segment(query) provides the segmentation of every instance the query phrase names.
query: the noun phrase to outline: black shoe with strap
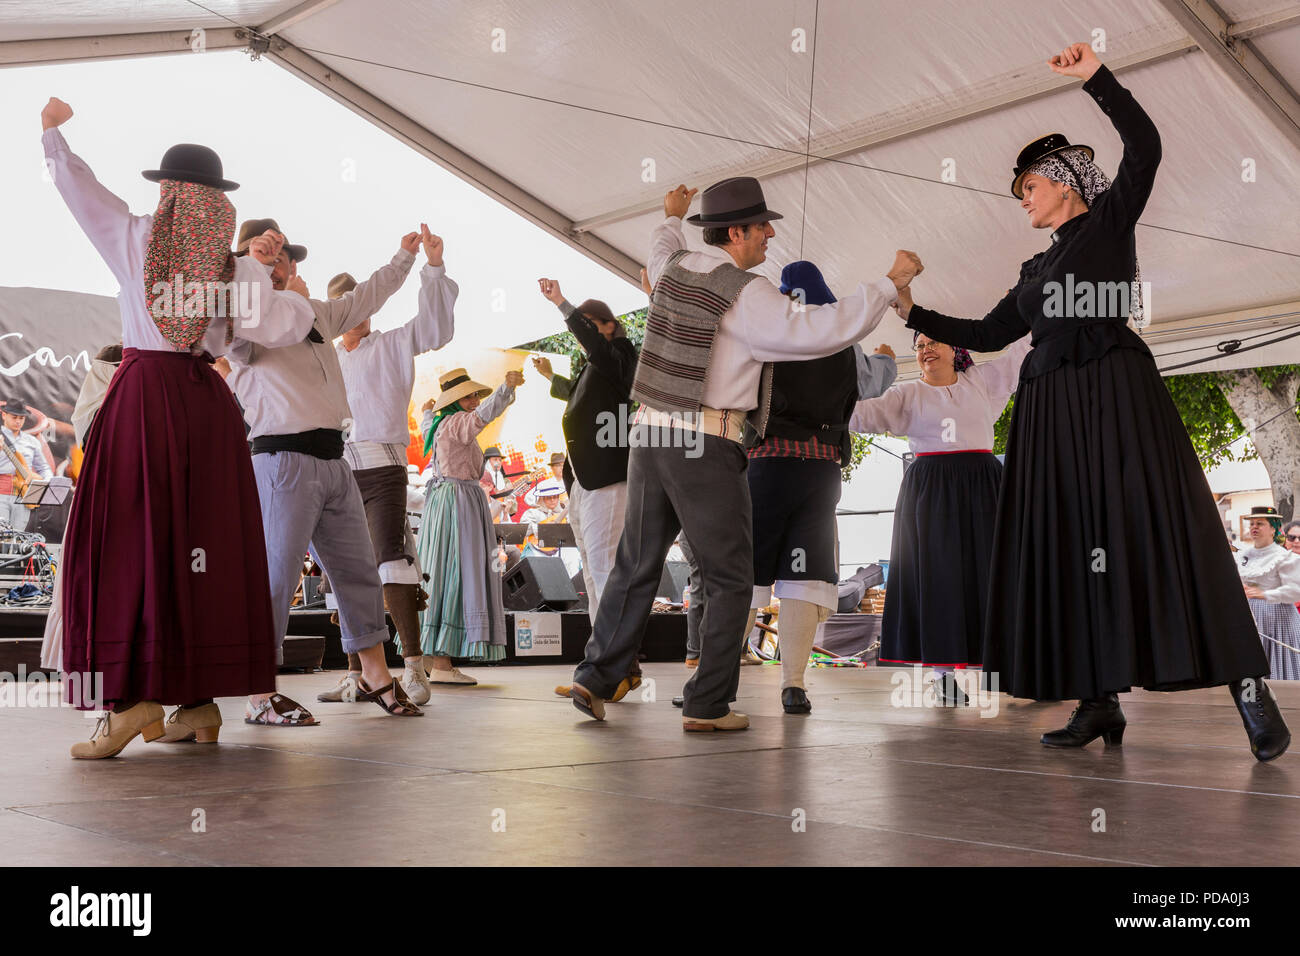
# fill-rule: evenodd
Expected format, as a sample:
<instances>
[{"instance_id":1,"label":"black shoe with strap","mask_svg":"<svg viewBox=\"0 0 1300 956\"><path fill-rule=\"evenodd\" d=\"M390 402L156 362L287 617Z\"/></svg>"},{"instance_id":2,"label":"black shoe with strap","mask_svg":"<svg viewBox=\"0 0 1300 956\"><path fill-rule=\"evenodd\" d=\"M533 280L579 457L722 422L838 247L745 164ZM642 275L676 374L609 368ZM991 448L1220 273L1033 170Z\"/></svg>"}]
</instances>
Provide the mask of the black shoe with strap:
<instances>
[{"instance_id":1,"label":"black shoe with strap","mask_svg":"<svg viewBox=\"0 0 1300 956\"><path fill-rule=\"evenodd\" d=\"M1126 722L1116 693L1109 693L1102 697L1081 700L1073 712L1065 728L1043 734L1040 740L1043 745L1053 747L1082 747L1101 736L1107 746L1121 746Z\"/></svg>"},{"instance_id":2,"label":"black shoe with strap","mask_svg":"<svg viewBox=\"0 0 1300 956\"><path fill-rule=\"evenodd\" d=\"M1288 749L1290 741L1289 730L1273 696L1263 678L1249 678L1229 684L1229 688L1249 737L1252 754L1261 762L1272 760L1281 755Z\"/></svg>"},{"instance_id":3,"label":"black shoe with strap","mask_svg":"<svg viewBox=\"0 0 1300 956\"><path fill-rule=\"evenodd\" d=\"M783 689L781 694L783 709L788 714L806 714L811 712L811 704L803 688L795 687L788 687Z\"/></svg>"}]
</instances>

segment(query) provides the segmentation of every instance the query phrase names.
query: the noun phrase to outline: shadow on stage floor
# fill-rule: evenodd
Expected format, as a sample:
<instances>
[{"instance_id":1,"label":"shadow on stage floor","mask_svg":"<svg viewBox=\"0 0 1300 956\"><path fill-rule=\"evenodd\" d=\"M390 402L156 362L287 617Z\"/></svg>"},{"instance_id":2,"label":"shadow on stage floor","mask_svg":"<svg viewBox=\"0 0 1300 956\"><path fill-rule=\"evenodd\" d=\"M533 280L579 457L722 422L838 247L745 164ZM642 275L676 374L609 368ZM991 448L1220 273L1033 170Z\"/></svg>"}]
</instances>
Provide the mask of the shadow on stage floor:
<instances>
[{"instance_id":1,"label":"shadow on stage floor","mask_svg":"<svg viewBox=\"0 0 1300 956\"><path fill-rule=\"evenodd\" d=\"M0 749L6 755L0 834L9 865L334 864L425 865L481 864L1154 865L1285 865L1300 862L1300 746L1268 766L1255 762L1226 688L1166 695L1138 692L1122 697L1129 724L1122 749L1046 750L1036 736L1063 723L1071 706L997 699L998 714L892 706L891 669L817 669L808 676L813 715L783 715L776 666L744 667L739 709L752 715L751 730L730 734L683 734L671 701L688 673L681 664L650 664L653 692L610 707L606 724L589 722L551 690L572 673L564 666L466 668L483 683L473 688L438 688L422 719L391 719L371 704L315 704L315 694L334 685L337 673L280 677L280 689L309 705L324 724L313 729L245 726L241 700L220 701L225 721L220 746L144 744L139 737L116 759L88 763L68 759L68 745L89 735L94 723L68 708L0 708ZM1274 687L1294 730L1300 728L1300 686L1276 681Z\"/></svg>"}]
</instances>

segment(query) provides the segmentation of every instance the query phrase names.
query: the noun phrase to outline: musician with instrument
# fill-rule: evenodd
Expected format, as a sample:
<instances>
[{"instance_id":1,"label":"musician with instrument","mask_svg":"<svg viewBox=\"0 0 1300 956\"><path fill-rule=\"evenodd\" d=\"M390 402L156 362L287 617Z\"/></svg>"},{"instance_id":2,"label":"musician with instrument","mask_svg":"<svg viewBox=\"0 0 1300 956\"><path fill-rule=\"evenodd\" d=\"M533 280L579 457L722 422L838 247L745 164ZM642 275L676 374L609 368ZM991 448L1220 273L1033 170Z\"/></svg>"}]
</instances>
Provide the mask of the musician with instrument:
<instances>
[{"instance_id":1,"label":"musician with instrument","mask_svg":"<svg viewBox=\"0 0 1300 956\"><path fill-rule=\"evenodd\" d=\"M537 504L526 510L520 519L520 524L530 524L557 523L565 520L566 506L560 501L564 491L562 483L553 478L547 478L540 482L534 490Z\"/></svg>"},{"instance_id":2,"label":"musician with instrument","mask_svg":"<svg viewBox=\"0 0 1300 956\"><path fill-rule=\"evenodd\" d=\"M518 508L518 503L515 497L515 488L505 474L503 468L504 460L499 448L491 445L484 453L485 464L480 483L489 497L489 508L494 523L513 518ZM432 407L434 399L430 399L427 407Z\"/></svg>"},{"instance_id":3,"label":"musician with instrument","mask_svg":"<svg viewBox=\"0 0 1300 956\"><path fill-rule=\"evenodd\" d=\"M21 401L11 397L0 408L3 425L0 433L2 453L0 457L0 520L7 521L13 531L23 531L27 526L31 507L22 503L22 498L34 480L51 478L52 470L44 455L40 442L36 437L23 433L22 429L28 415L28 407Z\"/></svg>"}]
</instances>

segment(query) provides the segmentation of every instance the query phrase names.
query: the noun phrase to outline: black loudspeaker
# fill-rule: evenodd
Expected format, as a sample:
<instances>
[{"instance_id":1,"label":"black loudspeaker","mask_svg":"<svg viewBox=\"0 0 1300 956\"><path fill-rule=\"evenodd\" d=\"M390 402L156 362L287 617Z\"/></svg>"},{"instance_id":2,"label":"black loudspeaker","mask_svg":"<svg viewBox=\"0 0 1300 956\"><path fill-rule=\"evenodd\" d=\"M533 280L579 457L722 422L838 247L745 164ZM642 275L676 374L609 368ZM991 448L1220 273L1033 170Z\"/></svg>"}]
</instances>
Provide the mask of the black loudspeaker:
<instances>
[{"instance_id":1,"label":"black loudspeaker","mask_svg":"<svg viewBox=\"0 0 1300 956\"><path fill-rule=\"evenodd\" d=\"M525 557L503 576L503 602L506 609L514 611L527 611L545 608L556 611L569 610L577 604L579 599L562 559L558 556L533 555Z\"/></svg>"},{"instance_id":2,"label":"black loudspeaker","mask_svg":"<svg viewBox=\"0 0 1300 956\"><path fill-rule=\"evenodd\" d=\"M63 503L42 505L30 510L26 530L30 533L38 533L43 535L47 543L62 543L71 505L71 495Z\"/></svg>"},{"instance_id":3,"label":"black loudspeaker","mask_svg":"<svg viewBox=\"0 0 1300 956\"><path fill-rule=\"evenodd\" d=\"M656 596L667 598L670 603L681 603L684 589L689 581L689 566L687 562L681 561L666 561Z\"/></svg>"},{"instance_id":4,"label":"black loudspeaker","mask_svg":"<svg viewBox=\"0 0 1300 956\"><path fill-rule=\"evenodd\" d=\"M587 587L581 566L571 577L571 583L575 591L578 595L578 600L569 610L588 610L590 605L589 600L589 595L586 593Z\"/></svg>"}]
</instances>

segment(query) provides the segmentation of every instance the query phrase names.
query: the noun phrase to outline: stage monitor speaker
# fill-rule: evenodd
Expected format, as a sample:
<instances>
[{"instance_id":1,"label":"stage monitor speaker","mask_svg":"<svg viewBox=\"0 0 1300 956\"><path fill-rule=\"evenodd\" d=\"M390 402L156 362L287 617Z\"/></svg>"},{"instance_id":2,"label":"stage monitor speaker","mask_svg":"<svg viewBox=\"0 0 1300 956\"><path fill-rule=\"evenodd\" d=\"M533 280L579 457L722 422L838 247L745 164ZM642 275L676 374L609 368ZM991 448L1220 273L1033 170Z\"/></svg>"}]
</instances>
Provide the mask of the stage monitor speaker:
<instances>
[{"instance_id":1,"label":"stage monitor speaker","mask_svg":"<svg viewBox=\"0 0 1300 956\"><path fill-rule=\"evenodd\" d=\"M666 561L656 596L667 598L670 603L682 603L683 591L689 581L689 566L687 562L681 561Z\"/></svg>"},{"instance_id":2,"label":"stage monitor speaker","mask_svg":"<svg viewBox=\"0 0 1300 956\"><path fill-rule=\"evenodd\" d=\"M579 602L578 594L571 582L563 561L559 556L531 555L524 558L503 576L503 602L506 609L514 611L528 611L546 608L555 611L569 610Z\"/></svg>"},{"instance_id":3,"label":"stage monitor speaker","mask_svg":"<svg viewBox=\"0 0 1300 956\"><path fill-rule=\"evenodd\" d=\"M582 568L581 567L571 576L571 583L575 591L578 595L578 600L569 610L588 610L590 602L586 584Z\"/></svg>"}]
</instances>

